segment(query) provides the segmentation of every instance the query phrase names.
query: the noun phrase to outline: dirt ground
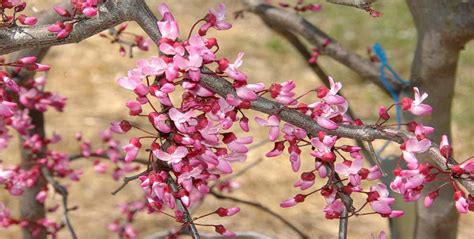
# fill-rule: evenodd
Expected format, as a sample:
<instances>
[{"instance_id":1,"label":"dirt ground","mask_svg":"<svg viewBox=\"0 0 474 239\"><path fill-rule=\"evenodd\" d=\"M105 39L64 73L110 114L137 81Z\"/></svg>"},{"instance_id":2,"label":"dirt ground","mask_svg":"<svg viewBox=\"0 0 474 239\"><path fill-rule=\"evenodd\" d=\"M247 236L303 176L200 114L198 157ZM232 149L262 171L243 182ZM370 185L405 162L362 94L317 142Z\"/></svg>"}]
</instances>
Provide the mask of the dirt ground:
<instances>
[{"instance_id":1,"label":"dirt ground","mask_svg":"<svg viewBox=\"0 0 474 239\"><path fill-rule=\"evenodd\" d=\"M63 142L55 147L61 150L74 153L79 151L73 135L78 131L83 131L84 137L98 141L97 133L108 126L111 121L127 118L124 102L133 95L117 86L115 80L126 73L128 69L134 66L136 60L156 53L155 47L148 53L135 53L136 59L123 58L118 55L118 47L99 37L93 37L78 44L56 47L51 50L45 62L53 67L48 74L48 90L60 92L69 99L64 113L47 112L47 133L55 131L63 136ZM386 49L395 69L403 76L408 76L416 38L416 32L403 1L397 0L376 6L385 14L381 19L374 19L361 11L324 3L322 12L307 17L344 44L364 55L367 46L380 41ZM301 93L320 84L319 79L307 68L303 59L282 39L276 36L253 15L247 13L244 19L231 21L234 26L230 31L213 33L220 41L220 54L233 60L239 51L245 52L243 69L249 77L249 82L280 82L291 79L299 82L297 91ZM324 219L322 198L317 196L309 198L304 204L288 209L279 208L279 202L299 192L291 187L299 175L292 172L286 155L278 158L267 159L239 179L241 187L233 196L260 202L286 218L313 238L335 238L338 222ZM137 183L132 183L114 197L109 193L120 184L106 175L98 175L93 171L90 161L74 162L74 168L85 170L80 182L70 186L70 205L77 205L80 209L71 213L72 221L80 238L116 238L106 230L106 225L120 215L115 206L121 202L140 198L143 194ZM467 46L459 65L455 104L453 112L454 119L455 153L458 158L466 158L471 155L474 144L470 137L474 130L471 123L474 118L474 110L470 109L470 95L474 88L473 77L474 49L472 44ZM328 73L344 83L344 91L354 110L361 119L375 119L377 105L390 104L390 99L386 98L373 84L366 83L351 71L327 58L321 56L319 60ZM297 238L296 234L277 220L260 211L248 206L242 206L242 212L236 216L222 219L210 218L203 222L220 222L235 231L254 231L278 238ZM182 32L187 32L190 26L218 1L175 1L166 1L179 21ZM350 220L349 230L350 238L370 238L371 234L388 229L388 221L378 216L362 216ZM178 225L164 216L142 214L135 224L142 237ZM459 238L472 238L474 234L474 215L462 215L459 227ZM210 197L192 215L198 215L208 212L219 206L234 206L235 203L220 201ZM264 145L250 152L247 162L235 166L241 168L258 159L267 151L271 149L272 145ZM17 145L13 143L8 150L1 153L0 157L7 165L18 161ZM18 207L17 199L9 196L3 189L0 193L0 200L15 211ZM16 229L0 230L0 238L19 238L19 233ZM232 12L240 9L239 1L226 0L228 11ZM265 130L255 130L255 143L268 137ZM36 3L39 9L44 8L48 1ZM161 1L149 0L150 6L157 6ZM70 238L65 230L58 238ZM139 32L137 27L131 23L130 31ZM53 203L57 196L50 196L47 203ZM309 168L309 162L304 162L302 168Z\"/></svg>"}]
</instances>

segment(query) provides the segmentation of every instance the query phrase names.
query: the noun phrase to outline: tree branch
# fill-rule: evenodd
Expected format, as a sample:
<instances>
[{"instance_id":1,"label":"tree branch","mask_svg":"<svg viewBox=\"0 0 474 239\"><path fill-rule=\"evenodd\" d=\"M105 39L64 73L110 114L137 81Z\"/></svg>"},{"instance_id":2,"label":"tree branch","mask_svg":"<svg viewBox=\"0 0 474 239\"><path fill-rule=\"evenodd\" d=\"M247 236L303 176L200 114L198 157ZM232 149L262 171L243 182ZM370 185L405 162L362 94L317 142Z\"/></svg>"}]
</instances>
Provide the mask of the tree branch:
<instances>
[{"instance_id":1,"label":"tree branch","mask_svg":"<svg viewBox=\"0 0 474 239\"><path fill-rule=\"evenodd\" d=\"M218 199L228 200L252 206L269 214L276 218L289 227L298 234L300 235L300 238L310 238L310 237L300 230L294 225L283 217L270 209L267 207L257 202L250 201L220 194L214 190L212 189L211 188L210 194L217 198Z\"/></svg>"},{"instance_id":2,"label":"tree branch","mask_svg":"<svg viewBox=\"0 0 474 239\"><path fill-rule=\"evenodd\" d=\"M272 26L299 34L316 47L317 47L321 54L329 56L340 63L348 67L360 75L364 80L368 80L380 87L384 92L389 93L379 80L380 71L377 65L369 60L347 49L328 35L299 15L267 4L262 0L242 0L243 4L247 7L248 10L256 14L264 21ZM402 90L404 86L391 77L387 79L397 93ZM331 40L329 44L327 44L327 39Z\"/></svg>"},{"instance_id":3,"label":"tree branch","mask_svg":"<svg viewBox=\"0 0 474 239\"><path fill-rule=\"evenodd\" d=\"M335 4L349 6L365 10L370 7L370 5L374 3L379 0L326 0L327 2Z\"/></svg>"},{"instance_id":4,"label":"tree branch","mask_svg":"<svg viewBox=\"0 0 474 239\"><path fill-rule=\"evenodd\" d=\"M46 178L47 182L53 186L56 192L58 192L62 197L62 202L64 219L66 226L68 229L73 239L77 239L77 236L71 223L69 217L68 196L68 190L56 180L47 167L43 166L41 168L42 175Z\"/></svg>"}]
</instances>

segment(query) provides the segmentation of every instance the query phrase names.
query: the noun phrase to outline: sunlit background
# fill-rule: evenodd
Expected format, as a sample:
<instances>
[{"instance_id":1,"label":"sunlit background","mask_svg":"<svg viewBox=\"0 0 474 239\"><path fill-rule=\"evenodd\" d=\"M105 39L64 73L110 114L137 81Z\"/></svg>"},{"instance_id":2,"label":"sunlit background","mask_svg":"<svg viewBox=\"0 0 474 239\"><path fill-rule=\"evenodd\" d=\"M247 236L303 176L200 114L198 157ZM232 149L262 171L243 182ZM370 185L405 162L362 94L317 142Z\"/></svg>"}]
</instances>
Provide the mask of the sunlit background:
<instances>
[{"instance_id":1,"label":"sunlit background","mask_svg":"<svg viewBox=\"0 0 474 239\"><path fill-rule=\"evenodd\" d=\"M112 120L129 119L124 103L134 95L115 84L117 78L126 74L128 69L133 68L136 60L157 54L157 49L153 48L147 53L135 51L135 60L119 56L117 45L112 45L106 40L96 36L77 44L55 47L49 53L44 63L53 66L48 75L48 89L60 93L68 98L64 114L51 111L46 112L48 134L55 132L62 135L63 141L54 149L75 154L80 151L73 135L80 130L86 138L99 143L98 133L109 126ZM322 12L304 15L311 21L347 47L365 56L367 47L378 41L385 49L392 67L404 78L408 78L417 35L404 0L378 2L374 7L384 13L383 17L373 18L363 11L322 2ZM223 32L213 31L209 34L218 37L220 48L219 54L233 60L239 51L246 52L242 69L249 76L249 83L263 82L268 85L274 82L281 82L292 79L298 83L297 93L301 93L322 84L316 75L308 69L304 59L282 38L274 34L254 15L247 13L244 19L230 20L234 28ZM238 179L242 187L234 192L233 196L258 202L279 213L313 238L334 238L338 229L338 220L325 220L322 209L325 204L323 198L317 195L307 198L306 202L289 209L280 208L279 203L297 193L292 185L300 176L292 172L287 155L276 158L267 159ZM99 175L94 171L90 160L73 162L73 167L84 171L81 181L70 185L70 205L80 208L70 214L79 238L116 238L106 228L108 223L121 215L115 206L121 202L142 198L142 191L135 181L114 197L109 193L121 184L107 175ZM472 155L474 143L471 139L473 131L474 111L471 107L474 69L474 46L470 43L462 53L458 70L456 92L453 111L454 147L456 158L462 160ZM388 105L392 102L373 84L365 82L353 72L329 58L321 56L318 61L327 72L344 85L343 91L357 117L370 121L376 120L378 105ZM225 224L232 231L254 231L278 238L298 238L295 233L276 219L252 207L241 205L242 212L231 218L208 217L204 222ZM179 23L184 37L191 25L207 13L207 9L214 6L219 1L161 1L149 0L149 4L155 12L158 3L167 2ZM388 231L388 221L377 214L350 219L349 228L350 238L366 238L383 230ZM134 225L142 237L180 225L168 218L158 214L148 215L144 214L139 215ZM235 206L235 203L217 200L209 196L202 205L192 211L192 215L197 216L213 210L220 206ZM459 230L459 238L473 238L473 214L466 216L462 215ZM14 143L0 155L6 166L19 162L18 144ZM269 143L250 152L247 162L235 165L236 171L261 157L274 146ZM1 190L0 199L18 216L18 199ZM0 229L0 238L20 238L19 230L13 227L7 230ZM259 142L267 137L267 131L253 125L254 142ZM225 1L229 13L242 9L238 0ZM50 8L55 1L30 1L39 10ZM58 202L59 195L50 194L47 204L51 206ZM303 170L311 168L312 159L303 157ZM140 33L140 29L131 23L128 31ZM60 232L59 238L69 238L68 231ZM132 121L145 125L146 121ZM250 119L258 114L249 113Z\"/></svg>"}]
</instances>

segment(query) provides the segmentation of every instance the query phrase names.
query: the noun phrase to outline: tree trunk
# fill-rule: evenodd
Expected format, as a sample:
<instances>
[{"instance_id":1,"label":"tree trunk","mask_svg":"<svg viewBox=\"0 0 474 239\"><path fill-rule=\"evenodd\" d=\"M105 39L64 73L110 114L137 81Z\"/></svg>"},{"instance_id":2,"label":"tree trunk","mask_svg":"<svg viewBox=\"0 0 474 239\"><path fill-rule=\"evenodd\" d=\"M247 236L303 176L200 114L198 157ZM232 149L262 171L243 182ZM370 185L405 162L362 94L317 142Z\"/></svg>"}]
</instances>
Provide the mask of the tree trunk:
<instances>
[{"instance_id":1,"label":"tree trunk","mask_svg":"<svg viewBox=\"0 0 474 239\"><path fill-rule=\"evenodd\" d=\"M430 137L434 142L439 142L444 133L451 139L451 109L454 93L457 65L460 51L465 43L456 38L457 27L451 23L456 14L456 9L461 1L444 0L440 1L424 0L408 0L407 2L414 19L418 34L417 46L412 67L411 78L413 86L419 87L421 92L429 92L427 103L433 106L433 112L430 118L423 119L423 123L436 129ZM457 234L457 226L459 215L455 210L453 198L453 192L449 186L442 188L439 196L430 208L425 208L421 199L417 205L417 218L415 238L428 239L440 238L445 239L455 239ZM431 191L442 183L431 183L423 191L422 199ZM412 95L412 91L406 93Z\"/></svg>"}]
</instances>

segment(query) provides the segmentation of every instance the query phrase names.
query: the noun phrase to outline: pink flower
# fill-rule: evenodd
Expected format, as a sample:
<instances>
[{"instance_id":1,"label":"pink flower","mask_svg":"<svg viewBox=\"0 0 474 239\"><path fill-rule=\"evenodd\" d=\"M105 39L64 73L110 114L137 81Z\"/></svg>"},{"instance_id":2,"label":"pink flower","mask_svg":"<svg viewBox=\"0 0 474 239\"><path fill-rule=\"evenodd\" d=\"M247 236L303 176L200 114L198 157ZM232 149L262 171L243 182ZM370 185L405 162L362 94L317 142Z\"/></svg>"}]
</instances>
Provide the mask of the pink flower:
<instances>
[{"instance_id":1,"label":"pink flower","mask_svg":"<svg viewBox=\"0 0 474 239\"><path fill-rule=\"evenodd\" d=\"M38 18L33 17L29 17L25 15L22 14L16 18L20 21L19 22L25 25L27 25L32 26L36 24L38 20L36 19Z\"/></svg>"},{"instance_id":2,"label":"pink flower","mask_svg":"<svg viewBox=\"0 0 474 239\"><path fill-rule=\"evenodd\" d=\"M175 65L182 70L186 72L188 72L189 76L192 80L196 82L199 81L200 77L200 67L201 67L203 63L203 59L198 55L189 55L188 59L185 58L177 54L174 58Z\"/></svg>"},{"instance_id":3,"label":"pink flower","mask_svg":"<svg viewBox=\"0 0 474 239\"><path fill-rule=\"evenodd\" d=\"M287 81L280 84L274 83L272 84L269 90L271 94L271 97L276 99L279 103L286 105L293 105L297 103L297 100L294 99L295 94L296 93L292 92L296 86L294 82L290 80L291 81Z\"/></svg>"},{"instance_id":4,"label":"pink flower","mask_svg":"<svg viewBox=\"0 0 474 239\"><path fill-rule=\"evenodd\" d=\"M236 153L243 154L248 152L248 148L246 145L251 143L253 142L253 138L252 136L248 136L248 137L237 138L227 143L224 136L223 142L227 144L228 148L232 151Z\"/></svg>"},{"instance_id":5,"label":"pink flower","mask_svg":"<svg viewBox=\"0 0 474 239\"><path fill-rule=\"evenodd\" d=\"M368 201L372 209L376 212L383 215L389 215L392 211L390 205L394 203L396 199L388 197L389 196L389 192L384 184L378 183L380 184L374 185L376 186L371 186L367 201Z\"/></svg>"},{"instance_id":6,"label":"pink flower","mask_svg":"<svg viewBox=\"0 0 474 239\"><path fill-rule=\"evenodd\" d=\"M110 130L115 133L119 134L123 134L127 132L132 128L131 124L127 121L125 120L121 120L123 121L117 122L118 121L111 122L111 125Z\"/></svg>"},{"instance_id":7,"label":"pink flower","mask_svg":"<svg viewBox=\"0 0 474 239\"><path fill-rule=\"evenodd\" d=\"M127 162L133 161L137 156L142 145L141 144L138 138L131 138L129 142L131 142L130 143L122 147L126 154L125 159L126 163Z\"/></svg>"},{"instance_id":8,"label":"pink flower","mask_svg":"<svg viewBox=\"0 0 474 239\"><path fill-rule=\"evenodd\" d=\"M38 193L35 198L39 203L44 204L45 200L46 201L47 196L47 192L46 190L42 190L39 192Z\"/></svg>"},{"instance_id":9,"label":"pink flower","mask_svg":"<svg viewBox=\"0 0 474 239\"><path fill-rule=\"evenodd\" d=\"M165 152L159 149L155 150L153 150L154 155L159 159L163 161L165 161L169 163L178 163L188 154L188 150L187 148L182 146L177 146L179 147L169 147L167 151L169 152Z\"/></svg>"},{"instance_id":10,"label":"pink flower","mask_svg":"<svg viewBox=\"0 0 474 239\"><path fill-rule=\"evenodd\" d=\"M164 21L160 21L157 23L158 25L159 30L163 38L170 39L168 40L175 41L179 36L179 28L177 22L172 19L164 19Z\"/></svg>"},{"instance_id":11,"label":"pink flower","mask_svg":"<svg viewBox=\"0 0 474 239\"><path fill-rule=\"evenodd\" d=\"M195 117L195 115L194 111L189 111L185 113L181 113L180 111L175 108L171 108L169 111L169 116L178 130L183 133L191 133L195 132L195 127L197 124L197 120L193 117Z\"/></svg>"},{"instance_id":12,"label":"pink flower","mask_svg":"<svg viewBox=\"0 0 474 239\"><path fill-rule=\"evenodd\" d=\"M445 158L449 158L452 154L452 148L449 143L448 137L446 135L442 135L442 138L439 147L440 152Z\"/></svg>"},{"instance_id":13,"label":"pink flower","mask_svg":"<svg viewBox=\"0 0 474 239\"><path fill-rule=\"evenodd\" d=\"M359 186L361 182L361 178L359 174L359 172L362 168L363 164L363 160L361 159L355 159L353 162L346 160L342 163L336 164L335 167L335 171L340 174L349 177L349 182L350 182L352 186Z\"/></svg>"},{"instance_id":14,"label":"pink flower","mask_svg":"<svg viewBox=\"0 0 474 239\"><path fill-rule=\"evenodd\" d=\"M237 88L236 89L237 96L241 98L243 100L251 101L256 100L258 96L257 93L263 90L264 90L265 87L263 83L259 83L255 84L248 84L241 87Z\"/></svg>"},{"instance_id":15,"label":"pink flower","mask_svg":"<svg viewBox=\"0 0 474 239\"><path fill-rule=\"evenodd\" d=\"M225 22L225 4L223 3L219 3L216 9L209 9L209 13L205 16L206 23L201 26L199 30L199 34L201 35L205 35L207 31L210 27L213 27L218 30L226 30L231 28L233 26L229 23Z\"/></svg>"},{"instance_id":16,"label":"pink flower","mask_svg":"<svg viewBox=\"0 0 474 239\"><path fill-rule=\"evenodd\" d=\"M344 207L345 207L343 203L339 200L334 200L323 208L323 212L325 213L325 217L328 219L332 219L339 218L341 214Z\"/></svg>"},{"instance_id":17,"label":"pink flower","mask_svg":"<svg viewBox=\"0 0 474 239\"><path fill-rule=\"evenodd\" d=\"M301 194L297 194L297 195L291 198L280 203L280 207L285 208L291 207L295 205L304 201L306 196Z\"/></svg>"},{"instance_id":18,"label":"pink flower","mask_svg":"<svg viewBox=\"0 0 474 239\"><path fill-rule=\"evenodd\" d=\"M431 192L425 197L424 202L424 206L428 208L429 207L431 206L434 201L439 195L439 191L437 190L432 192Z\"/></svg>"},{"instance_id":19,"label":"pink flower","mask_svg":"<svg viewBox=\"0 0 474 239\"><path fill-rule=\"evenodd\" d=\"M280 120L278 116L272 115L268 117L268 120L265 120L257 116L255 119L255 121L259 124L263 126L266 126L270 128L269 136L269 140L271 141L275 141L278 138L279 134L279 130Z\"/></svg>"},{"instance_id":20,"label":"pink flower","mask_svg":"<svg viewBox=\"0 0 474 239\"><path fill-rule=\"evenodd\" d=\"M456 191L454 194L455 206L458 212L461 213L467 213L468 211L469 204L468 204L464 194L464 192L460 191Z\"/></svg>"},{"instance_id":21,"label":"pink flower","mask_svg":"<svg viewBox=\"0 0 474 239\"><path fill-rule=\"evenodd\" d=\"M149 121L151 122L156 129L160 131L160 132L167 133L171 132L171 129L170 126L165 122L170 119L168 117L166 114L160 114L156 112L151 112L148 116Z\"/></svg>"},{"instance_id":22,"label":"pink flower","mask_svg":"<svg viewBox=\"0 0 474 239\"><path fill-rule=\"evenodd\" d=\"M215 231L220 234L227 237L233 237L237 235L235 233L230 231L223 226L222 225L219 225L215 226Z\"/></svg>"},{"instance_id":23,"label":"pink flower","mask_svg":"<svg viewBox=\"0 0 474 239\"><path fill-rule=\"evenodd\" d=\"M415 153L422 153L428 150L431 146L431 141L427 138L420 140L416 138L409 138L405 143L405 149L402 151L404 160L408 163L408 168L413 169L418 167L418 161L416 158Z\"/></svg>"},{"instance_id":24,"label":"pink flower","mask_svg":"<svg viewBox=\"0 0 474 239\"><path fill-rule=\"evenodd\" d=\"M210 50L206 44L205 38L198 36L193 36L187 41L188 45L187 44L186 49L190 55L198 55L206 62L211 62L215 60L216 58L215 53Z\"/></svg>"},{"instance_id":25,"label":"pink flower","mask_svg":"<svg viewBox=\"0 0 474 239\"><path fill-rule=\"evenodd\" d=\"M284 149L285 149L284 142L285 141L278 141L280 142L275 142L274 147L271 151L266 153L265 156L268 157L274 157L278 156L282 154Z\"/></svg>"},{"instance_id":26,"label":"pink flower","mask_svg":"<svg viewBox=\"0 0 474 239\"><path fill-rule=\"evenodd\" d=\"M431 113L432 111L432 107L426 104L422 104L422 103L428 96L427 92L422 94L421 96L418 87L414 87L415 97L415 99L413 100L409 98L403 98L401 102L403 110L407 110L411 112L413 114L419 116L423 116Z\"/></svg>"},{"instance_id":27,"label":"pink flower","mask_svg":"<svg viewBox=\"0 0 474 239\"><path fill-rule=\"evenodd\" d=\"M141 113L142 113L141 103L137 101L133 100L131 100L126 103L127 108L129 108L129 114L133 116L138 115Z\"/></svg>"},{"instance_id":28,"label":"pink flower","mask_svg":"<svg viewBox=\"0 0 474 239\"><path fill-rule=\"evenodd\" d=\"M338 136L330 136L322 134L320 135L323 137L317 137L311 138L311 144L315 147L314 151L311 152L311 155L320 159L324 161L328 161L332 162L335 160L335 156L332 152L331 150L335 143L336 143L337 137Z\"/></svg>"},{"instance_id":29,"label":"pink flower","mask_svg":"<svg viewBox=\"0 0 474 239\"><path fill-rule=\"evenodd\" d=\"M238 207L229 208L225 208L219 207L215 212L221 217L232 216L236 214L240 211L240 208Z\"/></svg>"},{"instance_id":30,"label":"pink flower","mask_svg":"<svg viewBox=\"0 0 474 239\"><path fill-rule=\"evenodd\" d=\"M243 73L238 70L238 69L242 64L243 63L242 59L244 55L244 53L240 52L237 57L234 63L232 64L228 64L228 65L224 72L229 75L232 79L239 81L245 81L247 80L247 76Z\"/></svg>"},{"instance_id":31,"label":"pink flower","mask_svg":"<svg viewBox=\"0 0 474 239\"><path fill-rule=\"evenodd\" d=\"M1 101L3 102L0 102L0 116L7 118L13 116L16 109L17 104L12 102L5 101Z\"/></svg>"}]
</instances>

